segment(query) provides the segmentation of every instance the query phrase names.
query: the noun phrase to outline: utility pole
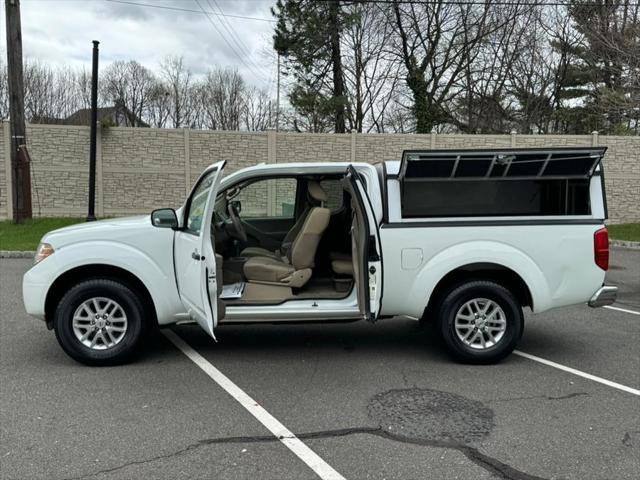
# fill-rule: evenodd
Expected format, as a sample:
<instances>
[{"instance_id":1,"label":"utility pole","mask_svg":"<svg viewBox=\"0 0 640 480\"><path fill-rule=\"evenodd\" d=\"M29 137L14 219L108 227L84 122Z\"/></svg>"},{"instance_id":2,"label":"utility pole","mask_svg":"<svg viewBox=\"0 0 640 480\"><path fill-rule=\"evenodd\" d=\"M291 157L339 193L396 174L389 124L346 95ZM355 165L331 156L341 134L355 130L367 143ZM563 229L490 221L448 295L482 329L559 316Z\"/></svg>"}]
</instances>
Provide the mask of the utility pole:
<instances>
[{"instance_id":1,"label":"utility pole","mask_svg":"<svg viewBox=\"0 0 640 480\"><path fill-rule=\"evenodd\" d=\"M280 53L277 53L277 85L276 104L277 102L276 109L276 132L279 131L279 125L280 103Z\"/></svg>"},{"instance_id":2,"label":"utility pole","mask_svg":"<svg viewBox=\"0 0 640 480\"><path fill-rule=\"evenodd\" d=\"M31 189L30 160L26 145L26 133L24 113L24 96L22 50L22 43L19 0L5 0L8 79L11 144L11 171L13 214L13 221L20 224L26 219L32 218Z\"/></svg>"}]
</instances>

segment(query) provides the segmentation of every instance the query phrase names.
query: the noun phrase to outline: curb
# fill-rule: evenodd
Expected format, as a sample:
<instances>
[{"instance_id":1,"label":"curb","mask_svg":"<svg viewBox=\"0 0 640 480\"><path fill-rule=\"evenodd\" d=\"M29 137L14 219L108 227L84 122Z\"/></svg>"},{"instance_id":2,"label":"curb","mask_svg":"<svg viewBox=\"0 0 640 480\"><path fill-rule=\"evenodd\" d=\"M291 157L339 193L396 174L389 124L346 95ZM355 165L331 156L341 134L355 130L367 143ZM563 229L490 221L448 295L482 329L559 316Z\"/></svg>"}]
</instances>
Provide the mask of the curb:
<instances>
[{"instance_id":1,"label":"curb","mask_svg":"<svg viewBox=\"0 0 640 480\"><path fill-rule=\"evenodd\" d=\"M610 246L626 248L631 249L640 249L640 242L630 241L614 240L610 240Z\"/></svg>"},{"instance_id":2,"label":"curb","mask_svg":"<svg viewBox=\"0 0 640 480\"><path fill-rule=\"evenodd\" d=\"M0 258L30 258L32 259L35 255L36 251L10 251L0 250Z\"/></svg>"}]
</instances>

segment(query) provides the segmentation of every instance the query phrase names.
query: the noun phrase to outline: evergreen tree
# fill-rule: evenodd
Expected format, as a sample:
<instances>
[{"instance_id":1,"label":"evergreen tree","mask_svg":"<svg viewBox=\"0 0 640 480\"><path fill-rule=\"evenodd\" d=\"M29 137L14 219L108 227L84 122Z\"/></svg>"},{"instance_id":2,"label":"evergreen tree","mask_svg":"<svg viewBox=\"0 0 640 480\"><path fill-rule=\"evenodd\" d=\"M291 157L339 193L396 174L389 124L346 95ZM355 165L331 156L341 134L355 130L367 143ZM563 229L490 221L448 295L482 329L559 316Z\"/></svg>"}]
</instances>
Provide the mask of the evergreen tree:
<instances>
[{"instance_id":1,"label":"evergreen tree","mask_svg":"<svg viewBox=\"0 0 640 480\"><path fill-rule=\"evenodd\" d=\"M286 0L279 0L272 12L277 19L277 23L274 36L274 48L284 59L287 72L292 75L294 82L289 98L292 105L299 114L312 119L309 123L316 126L325 125L327 117L332 117L336 133L345 133L345 111L346 101L344 75L341 53L341 36L346 16L342 10L340 1Z\"/></svg>"},{"instance_id":2,"label":"evergreen tree","mask_svg":"<svg viewBox=\"0 0 640 480\"><path fill-rule=\"evenodd\" d=\"M640 66L640 21L638 4L627 0L574 0L569 9L576 31L581 37L580 43L571 48L575 61L569 66L562 90L562 97L568 100L569 107L557 111L569 133L587 133L595 129L612 134L630 133L631 121L637 114L638 105Z\"/></svg>"}]
</instances>

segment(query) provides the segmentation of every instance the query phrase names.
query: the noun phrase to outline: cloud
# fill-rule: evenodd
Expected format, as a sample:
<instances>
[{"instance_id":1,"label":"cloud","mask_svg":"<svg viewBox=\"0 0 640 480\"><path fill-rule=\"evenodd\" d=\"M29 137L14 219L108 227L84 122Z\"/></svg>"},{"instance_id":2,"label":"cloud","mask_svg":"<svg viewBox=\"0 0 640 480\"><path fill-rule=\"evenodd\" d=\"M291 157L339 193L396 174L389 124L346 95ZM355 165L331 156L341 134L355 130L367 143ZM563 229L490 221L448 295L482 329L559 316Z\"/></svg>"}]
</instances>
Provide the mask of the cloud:
<instances>
[{"instance_id":1,"label":"cloud","mask_svg":"<svg viewBox=\"0 0 640 480\"><path fill-rule=\"evenodd\" d=\"M264 88L273 84L275 56L270 44L274 23L209 15L210 20L203 13L180 11L110 2L103 0L80 1L66 0L22 0L21 5L24 59L36 59L53 65L90 68L92 40L100 40L101 64L102 68L115 60L135 60L156 71L162 58L168 55L183 55L188 66L197 75L203 75L210 67L236 67L248 83ZM270 18L271 1L251 0L228 1L218 0L197 0L206 12L218 12L218 5L225 14ZM196 0L130 0L136 3L144 3L167 7L200 10ZM1 47L5 48L3 35Z\"/></svg>"}]
</instances>

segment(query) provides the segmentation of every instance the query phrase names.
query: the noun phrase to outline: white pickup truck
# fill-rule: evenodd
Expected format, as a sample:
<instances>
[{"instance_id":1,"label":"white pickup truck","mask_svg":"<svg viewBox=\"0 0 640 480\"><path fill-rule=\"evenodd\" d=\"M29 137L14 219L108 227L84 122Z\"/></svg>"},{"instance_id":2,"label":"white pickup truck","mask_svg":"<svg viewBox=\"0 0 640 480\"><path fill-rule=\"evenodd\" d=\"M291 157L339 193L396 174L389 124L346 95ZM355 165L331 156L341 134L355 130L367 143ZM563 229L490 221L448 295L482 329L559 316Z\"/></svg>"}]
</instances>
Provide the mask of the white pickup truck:
<instances>
[{"instance_id":1,"label":"white pickup truck","mask_svg":"<svg viewBox=\"0 0 640 480\"><path fill-rule=\"evenodd\" d=\"M257 165L223 177L225 161L211 165L202 174L181 209L157 209L148 216L98 221L53 231L44 236L36 254L35 264L23 277L23 295L27 313L44 320L66 352L77 361L93 365L120 363L134 355L148 328L195 320L214 339L217 327L232 323L371 321L400 316L434 321L453 357L472 363L496 362L512 352L523 333L523 307L538 312L584 302L595 308L615 301L617 287L603 285L609 254L602 160L605 148L553 148L444 151L405 151L401 160L378 163L301 163Z\"/></svg>"}]
</instances>

